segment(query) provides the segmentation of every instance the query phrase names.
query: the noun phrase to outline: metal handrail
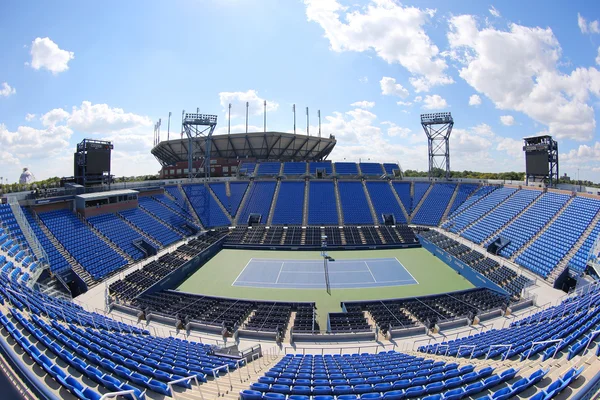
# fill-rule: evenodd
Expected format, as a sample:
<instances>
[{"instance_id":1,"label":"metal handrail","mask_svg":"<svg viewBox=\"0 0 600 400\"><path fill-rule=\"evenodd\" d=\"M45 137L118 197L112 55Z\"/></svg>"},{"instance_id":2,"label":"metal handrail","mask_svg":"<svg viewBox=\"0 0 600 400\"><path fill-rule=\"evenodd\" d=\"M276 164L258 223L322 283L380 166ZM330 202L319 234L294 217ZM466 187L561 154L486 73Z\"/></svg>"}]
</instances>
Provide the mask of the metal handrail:
<instances>
[{"instance_id":1,"label":"metal handrail","mask_svg":"<svg viewBox=\"0 0 600 400\"><path fill-rule=\"evenodd\" d=\"M460 352L462 348L471 348L471 351L469 359L472 359L474 351L477 346L475 345L462 345L458 347L456 358L457 358L460 356Z\"/></svg>"},{"instance_id":2,"label":"metal handrail","mask_svg":"<svg viewBox=\"0 0 600 400\"><path fill-rule=\"evenodd\" d=\"M116 398L117 396L121 396L130 394L131 395L136 399L141 400L133 389L128 389L130 390L125 390L121 391L113 392L106 393L100 397L100 400L105 400L111 398Z\"/></svg>"},{"instance_id":3,"label":"metal handrail","mask_svg":"<svg viewBox=\"0 0 600 400\"><path fill-rule=\"evenodd\" d=\"M561 343L563 342L563 339L552 339L554 340L539 341L535 342L537 341L532 342L531 346L527 355L526 360L528 360L531 354L533 347L538 344L553 343L559 342L559 344L560 345L556 346L556 349L552 357L553 358L555 358Z\"/></svg>"},{"instance_id":4,"label":"metal handrail","mask_svg":"<svg viewBox=\"0 0 600 400\"><path fill-rule=\"evenodd\" d=\"M332 354L336 353L343 354L343 351L347 351L353 349L359 353L363 350L375 348L375 354L380 347L384 351L388 345L378 344L376 345L353 346L343 347L328 348L318 347L307 347L297 348L290 346L285 346L281 349L283 353L294 352L298 355L301 350L303 355L305 355L307 350L311 350L320 351L323 356L327 350L327 354ZM393 343L392 350L395 350L398 345Z\"/></svg>"},{"instance_id":5,"label":"metal handrail","mask_svg":"<svg viewBox=\"0 0 600 400\"><path fill-rule=\"evenodd\" d=\"M446 350L443 356L447 356L448 352L450 348L450 345L448 344L441 344L437 343L436 342L435 347L436 345L434 354L437 355L438 355L438 350L441 348L439 347L444 348L445 346Z\"/></svg>"},{"instance_id":6,"label":"metal handrail","mask_svg":"<svg viewBox=\"0 0 600 400\"><path fill-rule=\"evenodd\" d=\"M218 376L216 371L220 370L223 366L227 368L227 374L229 379L230 389L230 390L233 389L233 385L232 385L229 367L227 364L225 364L211 370L214 379L217 386L218 395L222 395L221 394Z\"/></svg>"},{"instance_id":7,"label":"metal handrail","mask_svg":"<svg viewBox=\"0 0 600 400\"><path fill-rule=\"evenodd\" d=\"M590 333L590 337L587 344L585 349L582 354L585 354L589 348L592 342L599 333L600 335L600 330L595 330Z\"/></svg>"},{"instance_id":8,"label":"metal handrail","mask_svg":"<svg viewBox=\"0 0 600 400\"><path fill-rule=\"evenodd\" d=\"M490 351L491 353L492 348L503 347L508 347L508 349L502 360L503 362L508 357L508 353L509 353L513 345L511 344L497 344L495 345L491 345L486 355L485 359L488 359L489 357Z\"/></svg>"},{"instance_id":9,"label":"metal handrail","mask_svg":"<svg viewBox=\"0 0 600 400\"><path fill-rule=\"evenodd\" d=\"M193 379L195 381L197 389L200 394L201 399L204 400L204 397L199 384L196 376L195 375L193 376L185 377L175 380L168 382L167 385L169 388L170 393L174 400L176 398L175 393L172 386L177 383L184 382L189 383L189 381Z\"/></svg>"}]
</instances>

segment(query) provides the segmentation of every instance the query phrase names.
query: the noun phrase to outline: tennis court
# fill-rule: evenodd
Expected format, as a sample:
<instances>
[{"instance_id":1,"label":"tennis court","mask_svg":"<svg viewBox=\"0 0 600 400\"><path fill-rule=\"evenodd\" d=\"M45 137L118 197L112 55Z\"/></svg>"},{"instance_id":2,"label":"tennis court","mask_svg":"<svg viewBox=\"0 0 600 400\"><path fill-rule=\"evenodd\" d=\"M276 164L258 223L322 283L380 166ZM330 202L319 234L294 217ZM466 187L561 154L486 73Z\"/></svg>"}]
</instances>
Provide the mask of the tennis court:
<instances>
[{"instance_id":1,"label":"tennis court","mask_svg":"<svg viewBox=\"0 0 600 400\"><path fill-rule=\"evenodd\" d=\"M306 260L284 259L251 258L232 284L232 286L259 288L298 289L320 289L326 287L325 267L323 259ZM336 260L327 262L327 268L331 289L371 288L393 286L400 286L418 284L416 280L397 258L367 258L369 259Z\"/></svg>"}]
</instances>

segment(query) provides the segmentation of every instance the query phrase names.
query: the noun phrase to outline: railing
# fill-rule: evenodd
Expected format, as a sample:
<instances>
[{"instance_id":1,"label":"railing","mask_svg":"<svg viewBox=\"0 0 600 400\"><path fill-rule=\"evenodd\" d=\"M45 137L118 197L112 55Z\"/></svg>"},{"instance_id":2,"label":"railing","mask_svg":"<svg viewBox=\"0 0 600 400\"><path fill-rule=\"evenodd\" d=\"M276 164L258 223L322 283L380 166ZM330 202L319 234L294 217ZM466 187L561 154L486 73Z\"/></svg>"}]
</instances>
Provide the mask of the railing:
<instances>
[{"instance_id":1,"label":"railing","mask_svg":"<svg viewBox=\"0 0 600 400\"><path fill-rule=\"evenodd\" d=\"M34 254L39 262L49 267L49 260L47 255L41 244L36 237L21 208L16 197L10 196L8 198L8 202L18 224Z\"/></svg>"},{"instance_id":2,"label":"railing","mask_svg":"<svg viewBox=\"0 0 600 400\"><path fill-rule=\"evenodd\" d=\"M307 350L310 352L314 351L323 355L327 352L327 354L332 354L336 353L340 354L344 354L344 350L348 353L356 352L360 353L364 350L375 349L374 353L377 353L378 349L385 350L389 346L382 344L375 345L354 346L334 348L312 347L308 347L298 348L290 346L286 346L282 347L281 352L284 353L292 352L297 354L301 354L305 355ZM395 350L399 346L395 343L390 346L390 350Z\"/></svg>"},{"instance_id":3,"label":"railing","mask_svg":"<svg viewBox=\"0 0 600 400\"><path fill-rule=\"evenodd\" d=\"M220 397L221 393L219 382L219 377L217 376L217 372L224 367L227 369L227 375L229 379L230 389L230 390L234 388L233 387L230 374L229 366L225 364L223 365L215 368L211 370L215 382L217 387L218 394Z\"/></svg>"},{"instance_id":4,"label":"railing","mask_svg":"<svg viewBox=\"0 0 600 400\"><path fill-rule=\"evenodd\" d=\"M204 397L199 384L196 376L188 376L190 377L185 377L172 381L168 382L167 385L173 399L176 399L175 391L173 389L173 385L178 383L183 382L189 383L192 380L194 380L199 393L202 400L204 400Z\"/></svg>"},{"instance_id":5,"label":"railing","mask_svg":"<svg viewBox=\"0 0 600 400\"><path fill-rule=\"evenodd\" d=\"M144 398L145 391L143 392L142 397L138 397L136 393L133 389L129 389L131 390L126 390L114 392L110 392L105 394L100 397L100 400L105 400L111 398L115 398L119 396L130 395L135 399L140 400L141 400L141 398Z\"/></svg>"},{"instance_id":6,"label":"railing","mask_svg":"<svg viewBox=\"0 0 600 400\"><path fill-rule=\"evenodd\" d=\"M476 345L462 345L458 347L456 358L460 357L461 355L461 349L464 348L471 348L469 359L472 359L474 351L476 347Z\"/></svg>"},{"instance_id":7,"label":"railing","mask_svg":"<svg viewBox=\"0 0 600 400\"><path fill-rule=\"evenodd\" d=\"M489 357L492 348L507 348L506 353L502 359L502 361L506 360L511 349L513 345L511 344L499 344L495 345L491 345L485 358L487 360Z\"/></svg>"},{"instance_id":8,"label":"railing","mask_svg":"<svg viewBox=\"0 0 600 400\"><path fill-rule=\"evenodd\" d=\"M552 357L553 358L555 358L561 343L563 342L563 339L552 339L554 340L538 341L533 341L527 355L526 360L528 360L530 356L534 346L540 344L553 343L557 343L558 341L558 344Z\"/></svg>"},{"instance_id":9,"label":"railing","mask_svg":"<svg viewBox=\"0 0 600 400\"><path fill-rule=\"evenodd\" d=\"M591 344L594 340L597 335L600 334L600 330L596 330L590 333L590 337L586 346L582 354L585 354L589 348Z\"/></svg>"}]
</instances>

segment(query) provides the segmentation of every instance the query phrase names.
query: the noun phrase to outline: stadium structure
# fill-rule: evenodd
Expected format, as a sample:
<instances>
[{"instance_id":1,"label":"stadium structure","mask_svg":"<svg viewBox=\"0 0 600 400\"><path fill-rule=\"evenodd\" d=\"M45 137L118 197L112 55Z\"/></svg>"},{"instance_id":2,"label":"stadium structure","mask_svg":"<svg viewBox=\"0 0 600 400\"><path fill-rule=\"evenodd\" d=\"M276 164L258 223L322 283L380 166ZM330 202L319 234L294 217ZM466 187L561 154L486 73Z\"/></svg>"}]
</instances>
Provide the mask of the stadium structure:
<instances>
[{"instance_id":1,"label":"stadium structure","mask_svg":"<svg viewBox=\"0 0 600 400\"><path fill-rule=\"evenodd\" d=\"M531 184L448 178L411 179L403 177L399 163L327 161L336 138L272 132L213 135L212 119L189 115L197 124L178 140L156 141L152 153L161 162L162 180L90 186L73 185L58 190L4 195L0 207L0 367L10 383L3 395L29 399L139 399L346 400L562 398L585 399L594 397L599 385L600 285L598 281L600 197L546 187L540 177ZM430 140L430 166L450 170L451 114L426 115L424 128ZM536 162L547 162L536 146Z\"/></svg>"}]
</instances>

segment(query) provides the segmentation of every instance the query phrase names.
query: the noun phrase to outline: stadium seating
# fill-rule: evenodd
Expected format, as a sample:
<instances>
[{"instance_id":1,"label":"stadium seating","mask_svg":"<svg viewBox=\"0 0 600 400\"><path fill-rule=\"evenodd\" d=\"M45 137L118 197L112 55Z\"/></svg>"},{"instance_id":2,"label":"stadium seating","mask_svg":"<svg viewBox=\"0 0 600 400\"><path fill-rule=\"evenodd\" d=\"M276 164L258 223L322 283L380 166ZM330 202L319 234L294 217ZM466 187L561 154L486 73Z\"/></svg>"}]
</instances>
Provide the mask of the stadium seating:
<instances>
[{"instance_id":1,"label":"stadium seating","mask_svg":"<svg viewBox=\"0 0 600 400\"><path fill-rule=\"evenodd\" d=\"M285 162L284 165L283 175L302 175L306 174L307 170L307 163L305 162Z\"/></svg>"},{"instance_id":2,"label":"stadium seating","mask_svg":"<svg viewBox=\"0 0 600 400\"><path fill-rule=\"evenodd\" d=\"M414 195L412 201L411 213L417 206L429 188L430 187L430 183L426 182L415 182L414 185Z\"/></svg>"},{"instance_id":3,"label":"stadium seating","mask_svg":"<svg viewBox=\"0 0 600 400\"><path fill-rule=\"evenodd\" d=\"M316 174L317 170L324 170L326 175L331 175L332 173L332 163L330 162L310 162L309 165L309 171L312 175Z\"/></svg>"},{"instance_id":4,"label":"stadium seating","mask_svg":"<svg viewBox=\"0 0 600 400\"><path fill-rule=\"evenodd\" d=\"M280 162L262 162L258 165L257 176L275 176L279 175L281 164Z\"/></svg>"},{"instance_id":5,"label":"stadium seating","mask_svg":"<svg viewBox=\"0 0 600 400\"><path fill-rule=\"evenodd\" d=\"M517 191L516 188L503 187L493 191L479 201L468 208L464 212L452 219L452 223L449 230L454 233L461 231L472 223L480 219L484 215L494 208L500 203Z\"/></svg>"},{"instance_id":6,"label":"stadium seating","mask_svg":"<svg viewBox=\"0 0 600 400\"><path fill-rule=\"evenodd\" d=\"M193 222L176 213L158 201L150 197L139 197L139 206L152 215L159 219L182 235L185 236L189 236L197 232L200 228Z\"/></svg>"},{"instance_id":7,"label":"stadium seating","mask_svg":"<svg viewBox=\"0 0 600 400\"><path fill-rule=\"evenodd\" d=\"M63 255L62 255L52 243L39 226L30 209L22 207L25 216L33 231L48 257L51 271L58 274L66 272L70 270L70 265Z\"/></svg>"},{"instance_id":8,"label":"stadium seating","mask_svg":"<svg viewBox=\"0 0 600 400\"><path fill-rule=\"evenodd\" d=\"M450 226L454 218L472 205L479 201L482 198L486 196L498 188L497 186L482 186L474 191L472 195L459 206L455 210L449 214L446 222L441 226L445 228Z\"/></svg>"},{"instance_id":9,"label":"stadium seating","mask_svg":"<svg viewBox=\"0 0 600 400\"><path fill-rule=\"evenodd\" d=\"M134 208L136 209L124 210L119 213L123 218L151 237L163 246L167 246L183 238L184 236L168 228L146 212L139 208Z\"/></svg>"},{"instance_id":10,"label":"stadium seating","mask_svg":"<svg viewBox=\"0 0 600 400\"><path fill-rule=\"evenodd\" d=\"M179 208L182 212L182 214L187 215L192 220L194 220L194 211L190 209L189 203L185 201L184 196L178 187L170 186L165 187L165 192L175 199L173 202L177 205L174 209L176 210ZM158 201L163 201L162 197L158 196ZM168 198L166 195L163 197ZM168 202L166 205L170 205Z\"/></svg>"},{"instance_id":11,"label":"stadium seating","mask_svg":"<svg viewBox=\"0 0 600 400\"><path fill-rule=\"evenodd\" d=\"M242 162L239 168L238 172L247 175L253 175L255 171L256 167L257 164L253 162Z\"/></svg>"},{"instance_id":12,"label":"stadium seating","mask_svg":"<svg viewBox=\"0 0 600 400\"><path fill-rule=\"evenodd\" d=\"M545 278L554 269L576 242L588 227L596 215L600 210L600 201L594 199L583 197L576 197L573 201L541 235L538 239L531 244L516 260L517 263Z\"/></svg>"},{"instance_id":13,"label":"stadium seating","mask_svg":"<svg viewBox=\"0 0 600 400\"><path fill-rule=\"evenodd\" d=\"M339 175L358 175L358 168L356 163L348 162L336 162L334 165L336 174Z\"/></svg>"},{"instance_id":14,"label":"stadium seating","mask_svg":"<svg viewBox=\"0 0 600 400\"><path fill-rule=\"evenodd\" d=\"M303 210L305 190L305 181L281 181L277 201L275 205L274 213L272 223L276 225L301 225L303 217Z\"/></svg>"},{"instance_id":15,"label":"stadium seating","mask_svg":"<svg viewBox=\"0 0 600 400\"><path fill-rule=\"evenodd\" d=\"M268 218L271 205L276 186L276 182L272 181L257 181L247 190L251 191L248 193L246 201L243 208L240 212L240 216L238 220L241 224L246 224L250 215L250 214L257 213L261 215L261 223L266 223Z\"/></svg>"},{"instance_id":16,"label":"stadium seating","mask_svg":"<svg viewBox=\"0 0 600 400\"><path fill-rule=\"evenodd\" d=\"M448 215L452 215L455 210L464 203L469 196L476 190L480 187L476 184L459 184L457 194L450 208Z\"/></svg>"},{"instance_id":17,"label":"stadium seating","mask_svg":"<svg viewBox=\"0 0 600 400\"><path fill-rule=\"evenodd\" d=\"M600 223L597 223L593 229L590 235L586 238L584 242L577 252L573 256L569 262L569 267L572 272L578 275L584 272L588 258L590 252L594 243L600 235Z\"/></svg>"},{"instance_id":18,"label":"stadium seating","mask_svg":"<svg viewBox=\"0 0 600 400\"><path fill-rule=\"evenodd\" d=\"M143 240L144 238L119 217L114 214L105 214L88 218L88 222L90 223L98 230L136 261L142 259L146 255L133 244L133 242L137 240Z\"/></svg>"},{"instance_id":19,"label":"stadium seating","mask_svg":"<svg viewBox=\"0 0 600 400\"><path fill-rule=\"evenodd\" d=\"M500 251L500 255L506 257L510 257L524 245L530 239L536 235L565 204L569 199L569 195L550 192L546 192L539 198L537 202L514 221L502 232L502 237L509 239L510 243Z\"/></svg>"},{"instance_id":20,"label":"stadium seating","mask_svg":"<svg viewBox=\"0 0 600 400\"><path fill-rule=\"evenodd\" d=\"M367 200L362 182L358 181L339 181L338 185L344 220L344 224L372 224L373 220Z\"/></svg>"},{"instance_id":21,"label":"stadium seating","mask_svg":"<svg viewBox=\"0 0 600 400\"><path fill-rule=\"evenodd\" d=\"M411 222L415 224L437 226L441 219L456 188L456 184L450 183L436 183L433 186L429 194L416 214L412 218Z\"/></svg>"},{"instance_id":22,"label":"stadium seating","mask_svg":"<svg viewBox=\"0 0 600 400\"><path fill-rule=\"evenodd\" d=\"M309 225L334 225L338 224L337 208L333 181L310 181L309 188L308 221Z\"/></svg>"},{"instance_id":23,"label":"stadium seating","mask_svg":"<svg viewBox=\"0 0 600 400\"><path fill-rule=\"evenodd\" d=\"M383 224L383 214L394 214L397 223L406 223L406 218L399 205L392 191L393 190L387 181L368 181L365 183L379 222Z\"/></svg>"},{"instance_id":24,"label":"stadium seating","mask_svg":"<svg viewBox=\"0 0 600 400\"><path fill-rule=\"evenodd\" d=\"M227 196L226 186L226 182L215 182L208 184L221 203L233 218L236 215L240 204L246 191L248 186L248 182L229 182L230 190L230 196Z\"/></svg>"},{"instance_id":25,"label":"stadium seating","mask_svg":"<svg viewBox=\"0 0 600 400\"><path fill-rule=\"evenodd\" d=\"M210 193L205 185L186 185L182 187L189 201L202 223L204 227L209 228L229 225L230 221L219 206L217 202Z\"/></svg>"},{"instance_id":26,"label":"stadium seating","mask_svg":"<svg viewBox=\"0 0 600 400\"><path fill-rule=\"evenodd\" d=\"M362 162L360 164L359 163L362 175L373 176L379 176L383 175L384 172L382 168L382 165L378 163L366 163Z\"/></svg>"},{"instance_id":27,"label":"stadium seating","mask_svg":"<svg viewBox=\"0 0 600 400\"><path fill-rule=\"evenodd\" d=\"M405 209L407 213L411 213L413 205L411 194L411 186L410 182L393 182L393 186Z\"/></svg>"},{"instance_id":28,"label":"stadium seating","mask_svg":"<svg viewBox=\"0 0 600 400\"><path fill-rule=\"evenodd\" d=\"M385 173L389 175L393 175L393 171L396 170L400 170L398 164L392 163L384 163L383 166Z\"/></svg>"},{"instance_id":29,"label":"stadium seating","mask_svg":"<svg viewBox=\"0 0 600 400\"><path fill-rule=\"evenodd\" d=\"M40 213L39 216L48 229L74 258L86 269L95 280L98 280L127 264L127 260L111 248L94 233L69 210L63 209Z\"/></svg>"},{"instance_id":30,"label":"stadium seating","mask_svg":"<svg viewBox=\"0 0 600 400\"><path fill-rule=\"evenodd\" d=\"M465 230L461 235L471 241L477 243L482 243L488 237L508 223L541 195L542 191L522 189L518 191L504 203L499 206L490 213Z\"/></svg>"}]
</instances>

